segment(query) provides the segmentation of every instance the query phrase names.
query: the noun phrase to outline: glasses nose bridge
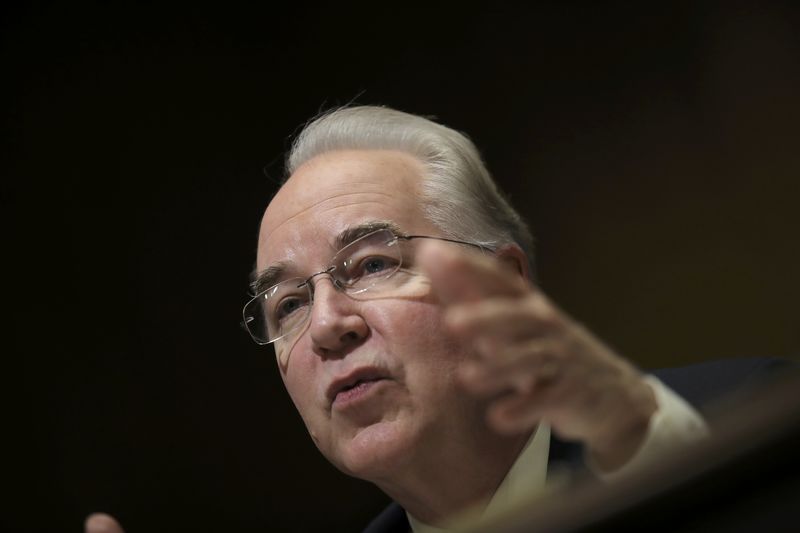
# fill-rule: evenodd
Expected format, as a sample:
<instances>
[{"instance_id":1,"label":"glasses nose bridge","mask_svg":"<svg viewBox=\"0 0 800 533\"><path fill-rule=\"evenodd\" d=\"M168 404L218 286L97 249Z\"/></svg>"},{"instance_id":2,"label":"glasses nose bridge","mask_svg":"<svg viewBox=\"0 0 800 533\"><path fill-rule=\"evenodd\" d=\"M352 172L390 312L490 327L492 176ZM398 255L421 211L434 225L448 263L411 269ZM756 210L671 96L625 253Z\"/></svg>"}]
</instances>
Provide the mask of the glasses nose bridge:
<instances>
[{"instance_id":1,"label":"glasses nose bridge","mask_svg":"<svg viewBox=\"0 0 800 533\"><path fill-rule=\"evenodd\" d=\"M336 270L336 265L332 265L324 270L314 273L307 277L301 286L307 286L312 294L312 296L315 291L315 287L316 281L313 279L319 276L326 275L330 277L333 284L335 288L339 289L341 288L341 284L332 273Z\"/></svg>"}]
</instances>

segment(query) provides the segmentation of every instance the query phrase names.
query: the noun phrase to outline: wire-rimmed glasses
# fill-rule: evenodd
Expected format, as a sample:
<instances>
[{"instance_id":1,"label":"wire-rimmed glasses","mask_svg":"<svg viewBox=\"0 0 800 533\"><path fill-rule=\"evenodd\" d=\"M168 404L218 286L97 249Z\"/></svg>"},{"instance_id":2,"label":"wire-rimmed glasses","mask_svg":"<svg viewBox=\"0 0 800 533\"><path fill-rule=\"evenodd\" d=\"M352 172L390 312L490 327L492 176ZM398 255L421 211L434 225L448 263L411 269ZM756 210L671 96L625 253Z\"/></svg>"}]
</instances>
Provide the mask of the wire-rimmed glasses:
<instances>
[{"instance_id":1,"label":"wire-rimmed glasses","mask_svg":"<svg viewBox=\"0 0 800 533\"><path fill-rule=\"evenodd\" d=\"M264 345L272 343L302 329L310 316L314 292L313 278L324 275L329 276L337 289L353 297L368 291L395 290L410 282L415 275L404 268L404 243L416 239L433 239L466 245L488 251L486 247L473 243L448 238L418 235L398 236L389 229L381 229L363 236L346 245L337 252L326 269L304 278L300 277L286 279L257 293L243 308L243 325L257 344ZM401 271L407 275L396 276Z\"/></svg>"}]
</instances>

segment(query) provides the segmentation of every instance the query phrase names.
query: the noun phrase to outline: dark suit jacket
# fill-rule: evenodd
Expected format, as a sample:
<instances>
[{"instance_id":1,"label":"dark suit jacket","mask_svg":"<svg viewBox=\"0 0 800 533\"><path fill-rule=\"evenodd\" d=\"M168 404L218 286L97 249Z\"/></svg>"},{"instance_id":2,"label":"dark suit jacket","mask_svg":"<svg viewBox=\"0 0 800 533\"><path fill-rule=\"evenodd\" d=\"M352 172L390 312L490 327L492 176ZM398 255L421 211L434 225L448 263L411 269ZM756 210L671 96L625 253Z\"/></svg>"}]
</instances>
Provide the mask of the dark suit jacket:
<instances>
[{"instance_id":1,"label":"dark suit jacket","mask_svg":"<svg viewBox=\"0 0 800 533\"><path fill-rule=\"evenodd\" d=\"M772 358L745 358L714 361L678 368L663 369L651 372L701 412L705 410L714 400L733 392L743 394L756 389L776 376L779 371L793 364L787 360ZM409 533L410 527L403 508L393 502L368 525L363 533ZM583 450L579 443L562 441L554 436L551 441L548 463L551 466L556 464L565 465L573 469L583 469Z\"/></svg>"}]
</instances>

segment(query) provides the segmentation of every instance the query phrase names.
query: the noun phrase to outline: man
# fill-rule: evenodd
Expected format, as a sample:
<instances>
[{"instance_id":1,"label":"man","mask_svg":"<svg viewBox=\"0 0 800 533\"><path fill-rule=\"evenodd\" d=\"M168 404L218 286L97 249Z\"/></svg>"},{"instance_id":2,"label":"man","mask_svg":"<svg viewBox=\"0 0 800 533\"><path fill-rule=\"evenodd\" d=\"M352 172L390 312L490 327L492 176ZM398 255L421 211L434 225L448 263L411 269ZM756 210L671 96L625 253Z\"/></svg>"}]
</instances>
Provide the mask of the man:
<instances>
[{"instance_id":1,"label":"man","mask_svg":"<svg viewBox=\"0 0 800 533\"><path fill-rule=\"evenodd\" d=\"M447 519L470 508L485 512L525 490L545 484L550 431L563 440L583 442L585 462L600 477L620 475L660 449L703 437L706 428L697 413L659 381L640 372L558 308L532 282L532 239L523 221L498 192L472 143L459 133L424 118L381 107L355 107L336 110L311 122L298 137L287 159L287 180L267 207L261 224L253 300L245 306L244 319L256 343L273 345L283 381L318 449L343 472L375 483L398 504L371 526L373 531L403 530L426 531L447 525ZM87 521L89 531L115 531L108 517L96 516Z\"/></svg>"},{"instance_id":2,"label":"man","mask_svg":"<svg viewBox=\"0 0 800 533\"><path fill-rule=\"evenodd\" d=\"M531 238L521 219L500 196L472 143L461 134L419 117L377 107L356 107L327 114L308 125L295 142L287 164L289 178L267 208L260 230L255 288L259 296L244 311L257 342L274 342L279 367L288 391L320 451L343 472L373 482L403 507L417 530L423 524L438 526L460 510L487 504L535 433L546 443L544 420L560 438L584 442L589 462L598 473L618 470L638 454L660 403L669 403L682 430L662 437L679 440L703 435L703 424L694 412L657 382L648 379L559 310L531 282ZM540 463L529 475L541 477L544 469Z\"/></svg>"}]
</instances>

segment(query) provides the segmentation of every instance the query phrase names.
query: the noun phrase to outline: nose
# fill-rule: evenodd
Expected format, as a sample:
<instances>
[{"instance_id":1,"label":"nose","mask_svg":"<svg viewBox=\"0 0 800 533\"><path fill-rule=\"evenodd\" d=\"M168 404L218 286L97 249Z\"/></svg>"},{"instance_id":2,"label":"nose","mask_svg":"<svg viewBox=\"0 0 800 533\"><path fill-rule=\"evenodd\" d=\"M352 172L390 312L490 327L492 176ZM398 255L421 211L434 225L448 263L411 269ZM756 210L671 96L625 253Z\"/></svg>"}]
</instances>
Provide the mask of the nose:
<instances>
[{"instance_id":1,"label":"nose","mask_svg":"<svg viewBox=\"0 0 800 533\"><path fill-rule=\"evenodd\" d=\"M357 309L358 303L336 288L331 277L321 277L316 280L314 291L314 300L311 309L309 332L314 352L321 356L345 355L348 351L362 343L367 336L369 331L368 325Z\"/></svg>"}]
</instances>

